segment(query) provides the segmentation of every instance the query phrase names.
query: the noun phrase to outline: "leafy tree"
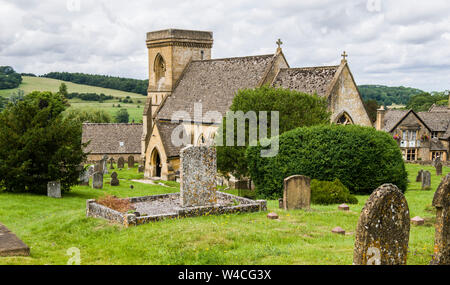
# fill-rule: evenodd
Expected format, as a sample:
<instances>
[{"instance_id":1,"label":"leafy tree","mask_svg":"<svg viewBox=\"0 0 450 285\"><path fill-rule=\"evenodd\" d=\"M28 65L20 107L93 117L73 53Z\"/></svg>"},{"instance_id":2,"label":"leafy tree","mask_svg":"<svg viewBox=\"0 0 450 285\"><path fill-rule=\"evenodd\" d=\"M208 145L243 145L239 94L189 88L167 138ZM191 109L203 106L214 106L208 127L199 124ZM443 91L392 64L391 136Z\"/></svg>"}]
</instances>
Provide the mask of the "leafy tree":
<instances>
[{"instance_id":1,"label":"leafy tree","mask_svg":"<svg viewBox=\"0 0 450 285\"><path fill-rule=\"evenodd\" d=\"M58 93L66 98L67 98L68 93L67 86L65 83L61 83L59 87L59 89Z\"/></svg>"},{"instance_id":2,"label":"leafy tree","mask_svg":"<svg viewBox=\"0 0 450 285\"><path fill-rule=\"evenodd\" d=\"M378 104L376 100L370 99L364 102L364 103L370 119L372 123L376 121L377 114L377 110L380 106Z\"/></svg>"},{"instance_id":3,"label":"leafy tree","mask_svg":"<svg viewBox=\"0 0 450 285\"><path fill-rule=\"evenodd\" d=\"M9 99L13 104L17 104L16 103L23 100L25 96L25 94L23 90L19 89L18 90L12 93L11 94Z\"/></svg>"},{"instance_id":4,"label":"leafy tree","mask_svg":"<svg viewBox=\"0 0 450 285\"><path fill-rule=\"evenodd\" d=\"M0 96L0 111L4 109L7 105L9 101L8 99Z\"/></svg>"},{"instance_id":5,"label":"leafy tree","mask_svg":"<svg viewBox=\"0 0 450 285\"><path fill-rule=\"evenodd\" d=\"M359 85L358 89L364 101L371 100L376 100L379 105L383 105L388 106L393 104L406 105L411 97L418 94L424 93L423 91L418 89L400 86L401 87L391 87L380 85Z\"/></svg>"},{"instance_id":6,"label":"leafy tree","mask_svg":"<svg viewBox=\"0 0 450 285\"><path fill-rule=\"evenodd\" d=\"M54 94L50 92L39 92L35 91L25 96L23 100L10 105L0 113L0 188L8 192L24 192L42 194L46 194L48 181L61 181L62 191L69 191L71 186L76 184L80 173L79 165L87 158L82 149L86 144L81 144L81 128L77 122L63 117L62 113L66 108L63 97L59 94Z\"/></svg>"},{"instance_id":7,"label":"leafy tree","mask_svg":"<svg viewBox=\"0 0 450 285\"><path fill-rule=\"evenodd\" d=\"M328 105L325 99L321 98L316 95L310 95L298 92L293 90L264 86L259 88L240 90L234 98L230 110L233 111L242 111L246 113L250 111L254 111L259 119L259 111L268 111L268 135L271 135L270 124L270 111L279 111L279 134L283 133L301 126L309 126L319 124L328 124L330 119L330 114L327 109ZM248 176L248 170L247 161L245 155L246 148L249 144L249 122L246 120L245 130L246 134L245 146L226 146L224 141L222 146L217 146L217 158L218 170L224 175L232 174L234 176L240 178ZM223 134L223 136L217 136L218 139L226 137L226 117L225 117L219 130L219 134ZM234 140L237 141L237 133L235 130L234 135ZM235 129L237 129L237 122L235 121Z\"/></svg>"},{"instance_id":8,"label":"leafy tree","mask_svg":"<svg viewBox=\"0 0 450 285\"><path fill-rule=\"evenodd\" d=\"M111 123L113 120L110 114L105 111L101 109L69 109L65 111L65 117L68 119L75 121L81 125L81 124L86 122L93 123Z\"/></svg>"},{"instance_id":9,"label":"leafy tree","mask_svg":"<svg viewBox=\"0 0 450 285\"><path fill-rule=\"evenodd\" d=\"M0 66L0 89L10 89L17 88L22 82L22 77L20 74L16 73L12 67L8 66Z\"/></svg>"},{"instance_id":10,"label":"leafy tree","mask_svg":"<svg viewBox=\"0 0 450 285\"><path fill-rule=\"evenodd\" d=\"M117 112L115 117L115 121L118 123L128 123L129 121L129 114L127 110L123 108L118 111Z\"/></svg>"},{"instance_id":11,"label":"leafy tree","mask_svg":"<svg viewBox=\"0 0 450 285\"><path fill-rule=\"evenodd\" d=\"M436 93L432 94L428 93L421 93L423 94L416 95L411 98L406 107L406 108L411 109L412 109L417 112L424 111L428 111L429 109L432 105L437 103L438 105L443 103L447 101L448 103L448 96L443 93ZM447 104L442 104L445 105Z\"/></svg>"},{"instance_id":12,"label":"leafy tree","mask_svg":"<svg viewBox=\"0 0 450 285\"><path fill-rule=\"evenodd\" d=\"M279 153L274 157L261 157L261 146L249 147L246 152L250 175L255 184L257 193L260 197L271 198L277 198L282 197L284 179L292 175L301 174L322 181L333 181L337 178L349 189L352 194L370 194L376 188L385 183L391 183L397 185L402 191L406 191L407 185L407 175L401 152L396 142L389 133L377 131L372 127L365 127L354 125L343 126L339 125L323 125L294 129L279 136Z\"/></svg>"}]
</instances>

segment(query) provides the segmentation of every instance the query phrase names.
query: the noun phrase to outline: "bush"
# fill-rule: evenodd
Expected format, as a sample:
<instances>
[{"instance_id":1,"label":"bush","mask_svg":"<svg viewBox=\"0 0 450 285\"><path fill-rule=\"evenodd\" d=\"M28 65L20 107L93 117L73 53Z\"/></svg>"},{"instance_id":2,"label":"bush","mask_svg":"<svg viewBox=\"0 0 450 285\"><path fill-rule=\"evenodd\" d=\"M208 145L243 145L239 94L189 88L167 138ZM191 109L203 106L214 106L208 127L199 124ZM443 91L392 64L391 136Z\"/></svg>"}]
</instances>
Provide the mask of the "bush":
<instances>
[{"instance_id":1,"label":"bush","mask_svg":"<svg viewBox=\"0 0 450 285\"><path fill-rule=\"evenodd\" d=\"M396 185L404 192L407 186L407 175L400 150L390 134L376 130L370 127L331 125L318 126L299 128L285 133L279 136L279 153L274 157L268 158L260 156L261 146L249 147L246 153L251 177L255 184L259 196L269 198L278 198L282 196L283 182L284 178L299 174L323 181L332 181L337 178L349 189L352 194L369 194L376 188L385 183L391 183Z\"/></svg>"},{"instance_id":2,"label":"bush","mask_svg":"<svg viewBox=\"0 0 450 285\"><path fill-rule=\"evenodd\" d=\"M128 109L121 109L116 113L115 117L115 121L118 123L128 123L129 121L129 114L127 110Z\"/></svg>"},{"instance_id":3,"label":"bush","mask_svg":"<svg viewBox=\"0 0 450 285\"><path fill-rule=\"evenodd\" d=\"M345 187L339 179L335 179L333 182L325 181L321 181L314 179L311 182L311 202L314 204L326 205L333 204L349 203L350 204L357 204L358 200L351 194L347 187Z\"/></svg>"}]
</instances>

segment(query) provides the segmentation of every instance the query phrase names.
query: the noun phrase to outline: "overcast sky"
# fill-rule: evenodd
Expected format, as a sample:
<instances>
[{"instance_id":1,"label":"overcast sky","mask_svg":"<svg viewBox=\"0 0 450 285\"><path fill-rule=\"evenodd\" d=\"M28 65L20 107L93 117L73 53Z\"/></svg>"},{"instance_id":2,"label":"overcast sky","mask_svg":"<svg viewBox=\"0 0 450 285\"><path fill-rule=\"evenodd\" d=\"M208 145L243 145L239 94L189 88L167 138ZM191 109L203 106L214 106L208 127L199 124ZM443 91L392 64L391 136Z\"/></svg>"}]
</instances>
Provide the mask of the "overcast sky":
<instances>
[{"instance_id":1,"label":"overcast sky","mask_svg":"<svg viewBox=\"0 0 450 285\"><path fill-rule=\"evenodd\" d=\"M213 58L241 56L274 53L276 49L276 40L280 37L284 44L282 48L291 67L296 67L338 64L344 49L349 55L349 63L357 84L381 84L393 86L410 86L429 91L450 89L450 0L352 0L293 0L217 1L185 0L181 1L117 0L0 0L0 65L12 65L17 71L42 74L52 71L63 71L102 74L144 79L148 76L145 37L148 31L172 28L204 30L214 32Z\"/></svg>"}]
</instances>

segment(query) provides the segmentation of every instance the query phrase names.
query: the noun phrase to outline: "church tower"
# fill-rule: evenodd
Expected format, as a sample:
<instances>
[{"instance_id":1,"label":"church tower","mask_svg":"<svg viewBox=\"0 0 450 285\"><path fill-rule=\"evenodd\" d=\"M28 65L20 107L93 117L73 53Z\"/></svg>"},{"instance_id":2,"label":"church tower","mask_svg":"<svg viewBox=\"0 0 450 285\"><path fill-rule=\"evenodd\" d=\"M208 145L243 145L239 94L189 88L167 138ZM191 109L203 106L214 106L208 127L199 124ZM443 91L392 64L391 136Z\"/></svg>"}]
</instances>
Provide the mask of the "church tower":
<instances>
[{"instance_id":1,"label":"church tower","mask_svg":"<svg viewBox=\"0 0 450 285\"><path fill-rule=\"evenodd\" d=\"M143 131L142 154L144 154L153 125L152 118L165 98L171 94L176 83L182 74L188 63L192 60L204 60L211 59L211 50L213 42L213 32L173 29L148 32L146 43L148 51L149 81L147 100L143 116Z\"/></svg>"}]
</instances>

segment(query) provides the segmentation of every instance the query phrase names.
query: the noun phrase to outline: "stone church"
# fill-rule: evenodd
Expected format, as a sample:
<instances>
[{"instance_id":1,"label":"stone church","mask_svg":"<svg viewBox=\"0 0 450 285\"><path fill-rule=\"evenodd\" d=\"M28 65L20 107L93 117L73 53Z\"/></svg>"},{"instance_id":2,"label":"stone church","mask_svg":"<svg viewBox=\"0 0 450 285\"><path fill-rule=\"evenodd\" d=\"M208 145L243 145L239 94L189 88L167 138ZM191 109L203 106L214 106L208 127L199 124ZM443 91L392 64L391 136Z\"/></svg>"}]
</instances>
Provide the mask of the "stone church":
<instances>
[{"instance_id":1,"label":"stone church","mask_svg":"<svg viewBox=\"0 0 450 285\"><path fill-rule=\"evenodd\" d=\"M219 125L218 121L202 119L200 123L194 119L194 103L201 103L203 114L210 111L219 112L223 117L230 108L234 96L239 89L254 88L267 84L277 87L287 88L327 98L330 111L332 112L331 121L340 124L356 124L366 126L372 126L356 84L347 62L345 52L339 65L329 66L290 68L280 46L282 41L277 41L278 47L274 54L216 59L211 59L211 50L213 43L213 32L170 29L147 33L147 41L149 68L149 80L148 95L143 117L142 155L145 162L145 178L159 177L165 180L174 180L179 170L179 152L182 147L173 145L171 138L174 131L180 129L190 136L190 144L195 145L211 144ZM173 124L172 118L175 113L183 111L191 120Z\"/></svg>"}]
</instances>

